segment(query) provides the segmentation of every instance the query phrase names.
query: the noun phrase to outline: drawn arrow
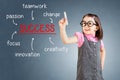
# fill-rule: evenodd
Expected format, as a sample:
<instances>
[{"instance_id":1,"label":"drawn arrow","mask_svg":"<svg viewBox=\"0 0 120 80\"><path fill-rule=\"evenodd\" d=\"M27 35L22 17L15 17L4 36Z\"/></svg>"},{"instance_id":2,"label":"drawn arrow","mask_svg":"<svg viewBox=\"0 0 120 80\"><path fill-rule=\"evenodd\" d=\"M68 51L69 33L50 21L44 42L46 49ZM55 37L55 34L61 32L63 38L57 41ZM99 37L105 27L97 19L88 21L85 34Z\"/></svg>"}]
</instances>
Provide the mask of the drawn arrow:
<instances>
[{"instance_id":1,"label":"drawn arrow","mask_svg":"<svg viewBox=\"0 0 120 80\"><path fill-rule=\"evenodd\" d=\"M50 17L50 22L53 23L53 19L51 18Z\"/></svg>"},{"instance_id":2,"label":"drawn arrow","mask_svg":"<svg viewBox=\"0 0 120 80\"><path fill-rule=\"evenodd\" d=\"M51 37L49 37L49 42L53 45L54 45L53 40L52 42Z\"/></svg>"},{"instance_id":3,"label":"drawn arrow","mask_svg":"<svg viewBox=\"0 0 120 80\"><path fill-rule=\"evenodd\" d=\"M17 26L19 24L15 23L14 19L13 18L13 24Z\"/></svg>"},{"instance_id":4,"label":"drawn arrow","mask_svg":"<svg viewBox=\"0 0 120 80\"><path fill-rule=\"evenodd\" d=\"M31 49L34 50L33 48L33 44L34 38L32 38L31 45Z\"/></svg>"},{"instance_id":5,"label":"drawn arrow","mask_svg":"<svg viewBox=\"0 0 120 80\"><path fill-rule=\"evenodd\" d=\"M31 16L32 20L34 20L33 13L33 9L31 12Z\"/></svg>"},{"instance_id":6,"label":"drawn arrow","mask_svg":"<svg viewBox=\"0 0 120 80\"><path fill-rule=\"evenodd\" d=\"M13 36L18 33L16 32L18 31L14 31L11 36L11 39L13 39Z\"/></svg>"}]
</instances>

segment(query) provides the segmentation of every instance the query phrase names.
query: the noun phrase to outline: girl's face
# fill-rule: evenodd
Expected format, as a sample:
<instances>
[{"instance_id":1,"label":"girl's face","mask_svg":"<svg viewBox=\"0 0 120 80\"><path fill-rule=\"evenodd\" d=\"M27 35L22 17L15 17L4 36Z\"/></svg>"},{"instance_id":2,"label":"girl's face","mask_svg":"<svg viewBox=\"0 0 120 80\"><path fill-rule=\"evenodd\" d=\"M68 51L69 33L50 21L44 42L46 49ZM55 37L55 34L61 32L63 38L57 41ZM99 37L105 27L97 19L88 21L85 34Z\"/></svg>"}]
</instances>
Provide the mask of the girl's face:
<instances>
[{"instance_id":1,"label":"girl's face","mask_svg":"<svg viewBox=\"0 0 120 80\"><path fill-rule=\"evenodd\" d=\"M82 19L84 20L81 22L83 32L85 33L83 34L91 34L95 35L95 33L98 29L98 25L97 27L96 24L93 18L88 16L86 16Z\"/></svg>"}]
</instances>

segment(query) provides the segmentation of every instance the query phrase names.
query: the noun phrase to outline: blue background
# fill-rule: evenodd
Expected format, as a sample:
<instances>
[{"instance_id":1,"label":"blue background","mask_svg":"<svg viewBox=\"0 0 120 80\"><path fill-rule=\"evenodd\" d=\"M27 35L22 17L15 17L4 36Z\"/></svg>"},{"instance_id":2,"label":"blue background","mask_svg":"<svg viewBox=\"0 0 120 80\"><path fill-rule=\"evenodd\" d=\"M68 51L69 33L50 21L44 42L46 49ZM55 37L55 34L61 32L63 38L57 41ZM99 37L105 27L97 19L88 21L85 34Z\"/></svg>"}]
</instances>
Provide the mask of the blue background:
<instances>
[{"instance_id":1,"label":"blue background","mask_svg":"<svg viewBox=\"0 0 120 80\"><path fill-rule=\"evenodd\" d=\"M105 64L103 72L104 79L107 80L120 80L120 61L120 52L119 44L120 34L120 28L119 24L120 18L120 7L119 9L120 1L118 0L42 0L0 0L0 80L74 80L76 79L77 61L77 44L64 45L61 40L59 34L59 29L58 22L63 16L63 12L66 11L68 17L69 25L67 28L67 32L68 36L73 36L75 32L80 31L81 31L81 28L79 24L81 20L83 15L87 13L92 13L97 14L100 18L103 27L104 33L104 39L103 39L106 51L106 55ZM42 13L47 11L48 12L56 12L60 13L60 17L57 18L53 17L52 18L54 22L55 26L55 30L56 34L55 35L49 34L17 34L14 36L14 40L11 40L11 34L15 31L19 31L19 25L22 23L28 24L31 23L49 23L50 21L49 17L44 17L43 18ZM31 48L30 49L31 38L35 38L34 43L34 50L33 52L38 52L42 55L39 57L34 57L36 58L30 57L19 57L19 58L14 56L15 52L32 52ZM67 53L63 52L57 52L45 53L43 50L44 47L56 47L54 46L61 47L65 46L64 47L68 48L69 51ZM22 4L43 4L43 3L47 4L48 8L46 9L23 9ZM15 22L19 24L17 26L13 24L11 19L6 20L6 15L9 14L22 14L26 17L23 19L16 19ZM20 41L21 43L20 47L11 46L7 46L7 42L8 40L13 41ZM34 12L35 20L31 21L31 11L34 10ZM55 45L51 45L49 41L49 37L51 37L53 42L55 43Z\"/></svg>"}]
</instances>

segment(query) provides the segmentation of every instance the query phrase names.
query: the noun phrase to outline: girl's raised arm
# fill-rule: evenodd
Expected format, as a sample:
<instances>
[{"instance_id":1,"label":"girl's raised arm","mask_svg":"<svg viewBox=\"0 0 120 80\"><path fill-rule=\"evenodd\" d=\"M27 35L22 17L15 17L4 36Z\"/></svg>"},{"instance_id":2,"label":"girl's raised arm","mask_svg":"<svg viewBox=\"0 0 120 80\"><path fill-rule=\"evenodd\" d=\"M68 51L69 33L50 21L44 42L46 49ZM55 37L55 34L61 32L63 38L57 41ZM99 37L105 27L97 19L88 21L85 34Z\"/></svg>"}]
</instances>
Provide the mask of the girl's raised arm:
<instances>
[{"instance_id":1,"label":"girl's raised arm","mask_svg":"<svg viewBox=\"0 0 120 80\"><path fill-rule=\"evenodd\" d=\"M67 20L64 18L62 18L59 22L60 32L60 36L62 40L63 43L66 44L77 43L78 41L77 37L76 36L70 37L67 36L66 32L66 28Z\"/></svg>"}]
</instances>

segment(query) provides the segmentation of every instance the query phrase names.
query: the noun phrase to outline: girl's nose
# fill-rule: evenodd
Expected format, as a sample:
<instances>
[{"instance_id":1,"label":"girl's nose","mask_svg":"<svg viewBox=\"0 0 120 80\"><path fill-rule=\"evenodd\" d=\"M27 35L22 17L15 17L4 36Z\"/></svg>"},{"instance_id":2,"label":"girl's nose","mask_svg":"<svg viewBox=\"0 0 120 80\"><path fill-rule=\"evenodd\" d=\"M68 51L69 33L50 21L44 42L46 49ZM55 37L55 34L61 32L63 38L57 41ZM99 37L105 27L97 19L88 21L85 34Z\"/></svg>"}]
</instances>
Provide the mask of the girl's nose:
<instances>
[{"instance_id":1,"label":"girl's nose","mask_svg":"<svg viewBox=\"0 0 120 80\"><path fill-rule=\"evenodd\" d=\"M89 28L87 24L83 27L88 28Z\"/></svg>"}]
</instances>

